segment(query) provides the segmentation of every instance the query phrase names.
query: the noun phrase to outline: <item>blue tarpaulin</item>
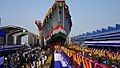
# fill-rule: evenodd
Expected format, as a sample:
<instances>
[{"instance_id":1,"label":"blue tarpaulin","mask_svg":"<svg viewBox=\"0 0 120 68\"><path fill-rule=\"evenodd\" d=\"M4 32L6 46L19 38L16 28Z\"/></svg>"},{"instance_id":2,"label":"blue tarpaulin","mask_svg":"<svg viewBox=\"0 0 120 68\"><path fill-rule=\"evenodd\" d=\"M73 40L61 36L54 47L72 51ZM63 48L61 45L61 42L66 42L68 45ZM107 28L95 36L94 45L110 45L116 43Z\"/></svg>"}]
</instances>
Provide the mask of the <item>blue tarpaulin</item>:
<instances>
[{"instance_id":1,"label":"blue tarpaulin","mask_svg":"<svg viewBox=\"0 0 120 68\"><path fill-rule=\"evenodd\" d=\"M54 61L54 68L63 68L61 62L59 61Z\"/></svg>"},{"instance_id":2,"label":"blue tarpaulin","mask_svg":"<svg viewBox=\"0 0 120 68\"><path fill-rule=\"evenodd\" d=\"M0 68L4 68L4 56L2 57L0 57Z\"/></svg>"}]
</instances>

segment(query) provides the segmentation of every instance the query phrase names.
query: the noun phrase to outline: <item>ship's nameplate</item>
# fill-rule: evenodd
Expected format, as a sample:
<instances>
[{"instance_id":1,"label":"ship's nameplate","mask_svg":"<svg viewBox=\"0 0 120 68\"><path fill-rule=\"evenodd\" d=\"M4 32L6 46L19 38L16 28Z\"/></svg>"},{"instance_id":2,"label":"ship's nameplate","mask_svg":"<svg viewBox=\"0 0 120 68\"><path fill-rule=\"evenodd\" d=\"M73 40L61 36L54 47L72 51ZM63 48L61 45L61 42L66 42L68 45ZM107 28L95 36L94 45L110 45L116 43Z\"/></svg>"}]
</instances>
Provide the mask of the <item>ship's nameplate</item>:
<instances>
[{"instance_id":1,"label":"ship's nameplate","mask_svg":"<svg viewBox=\"0 0 120 68\"><path fill-rule=\"evenodd\" d=\"M57 1L66 1L64 0L54 0Z\"/></svg>"}]
</instances>

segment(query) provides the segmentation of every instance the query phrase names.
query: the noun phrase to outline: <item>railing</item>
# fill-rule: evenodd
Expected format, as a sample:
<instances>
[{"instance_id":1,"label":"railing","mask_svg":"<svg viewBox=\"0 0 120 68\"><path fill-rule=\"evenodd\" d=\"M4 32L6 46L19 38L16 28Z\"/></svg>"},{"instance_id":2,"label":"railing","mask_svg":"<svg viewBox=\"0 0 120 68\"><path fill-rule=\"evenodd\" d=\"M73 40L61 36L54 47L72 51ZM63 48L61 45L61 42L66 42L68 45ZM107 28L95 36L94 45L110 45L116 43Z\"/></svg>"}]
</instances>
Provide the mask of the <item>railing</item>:
<instances>
[{"instance_id":1,"label":"railing","mask_svg":"<svg viewBox=\"0 0 120 68\"><path fill-rule=\"evenodd\" d=\"M23 48L25 46L23 45L0 45L0 51L12 50L20 48Z\"/></svg>"}]
</instances>

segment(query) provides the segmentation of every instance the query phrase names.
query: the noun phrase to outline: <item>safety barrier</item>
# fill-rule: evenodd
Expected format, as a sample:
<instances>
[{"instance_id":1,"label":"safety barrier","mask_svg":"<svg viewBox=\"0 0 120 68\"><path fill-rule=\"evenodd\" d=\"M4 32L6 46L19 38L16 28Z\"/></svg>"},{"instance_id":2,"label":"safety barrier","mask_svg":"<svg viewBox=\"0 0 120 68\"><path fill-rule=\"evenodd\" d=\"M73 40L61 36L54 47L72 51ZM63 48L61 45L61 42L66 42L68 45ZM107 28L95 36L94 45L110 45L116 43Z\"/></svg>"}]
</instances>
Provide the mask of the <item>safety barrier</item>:
<instances>
[{"instance_id":1,"label":"safety barrier","mask_svg":"<svg viewBox=\"0 0 120 68\"><path fill-rule=\"evenodd\" d=\"M74 50L70 50L64 47L61 47L61 51L62 49L61 54L63 55L67 62L69 66L73 67L72 68L76 67L74 68L109 68L109 66L105 65L106 64L98 63L97 61L90 58L86 57L82 55L81 54L81 53L73 51Z\"/></svg>"}]
</instances>

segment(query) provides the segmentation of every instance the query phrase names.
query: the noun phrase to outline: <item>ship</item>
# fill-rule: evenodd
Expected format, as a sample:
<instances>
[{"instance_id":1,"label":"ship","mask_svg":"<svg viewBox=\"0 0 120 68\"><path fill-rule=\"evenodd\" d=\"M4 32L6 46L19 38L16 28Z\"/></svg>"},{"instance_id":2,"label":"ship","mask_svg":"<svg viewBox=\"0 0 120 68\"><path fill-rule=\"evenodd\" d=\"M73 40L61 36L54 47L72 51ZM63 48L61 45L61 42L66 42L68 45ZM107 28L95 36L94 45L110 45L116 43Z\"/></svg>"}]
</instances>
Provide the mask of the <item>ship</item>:
<instances>
[{"instance_id":1,"label":"ship","mask_svg":"<svg viewBox=\"0 0 120 68\"><path fill-rule=\"evenodd\" d=\"M70 32L71 31L72 23L71 17L68 6L66 5L65 0L55 0L55 2L48 11L43 21L43 25L42 29L43 31L43 35L48 46L53 46L57 44L62 45L65 43L66 39Z\"/></svg>"}]
</instances>

